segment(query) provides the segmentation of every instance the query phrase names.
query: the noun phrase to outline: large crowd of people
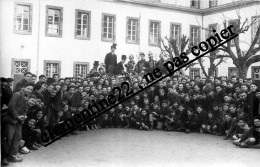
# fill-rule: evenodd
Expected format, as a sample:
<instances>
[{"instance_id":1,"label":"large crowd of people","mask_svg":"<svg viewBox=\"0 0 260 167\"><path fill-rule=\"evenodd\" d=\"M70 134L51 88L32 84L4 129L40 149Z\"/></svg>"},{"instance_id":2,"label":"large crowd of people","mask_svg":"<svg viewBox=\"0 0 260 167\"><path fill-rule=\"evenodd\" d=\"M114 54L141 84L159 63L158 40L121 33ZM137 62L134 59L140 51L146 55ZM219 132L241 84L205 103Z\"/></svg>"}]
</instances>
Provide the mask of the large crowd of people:
<instances>
[{"instance_id":1,"label":"large crowd of people","mask_svg":"<svg viewBox=\"0 0 260 167\"><path fill-rule=\"evenodd\" d=\"M105 113L99 117L71 133L71 135L77 135L85 131L96 130L102 128L132 128L149 131L154 129L158 129L168 131L178 131L188 133L193 133L209 134L221 136L226 140L231 139L236 146L241 147L256 147L260 142L260 91L259 86L250 79L232 77L229 81L226 77L217 77L211 76L207 78L196 76L193 79L181 73L168 77ZM23 79L12 88L13 79L9 78L1 78L1 106L2 112L1 116L2 124L1 128L3 132L1 137L2 153L2 164L8 164L8 162L20 162L23 160L22 155L38 149L45 144L40 137L47 126L52 127L62 122L85 109L94 102L106 98L112 93L113 87L117 86L126 81L131 85L131 89L135 91L140 90L139 85L145 87L147 83L143 76L146 72L150 71L155 67L160 67L165 61L163 57L158 62L154 61L151 54L149 54L149 62L144 60L145 53L140 53L141 58L136 64L130 55L129 62L125 63L126 56L122 56L121 64L113 66L100 67L96 66L92 69L85 79L80 76L62 78L57 74L53 74L53 77L47 78L42 74L38 77L30 72L24 73Z\"/></svg>"}]
</instances>

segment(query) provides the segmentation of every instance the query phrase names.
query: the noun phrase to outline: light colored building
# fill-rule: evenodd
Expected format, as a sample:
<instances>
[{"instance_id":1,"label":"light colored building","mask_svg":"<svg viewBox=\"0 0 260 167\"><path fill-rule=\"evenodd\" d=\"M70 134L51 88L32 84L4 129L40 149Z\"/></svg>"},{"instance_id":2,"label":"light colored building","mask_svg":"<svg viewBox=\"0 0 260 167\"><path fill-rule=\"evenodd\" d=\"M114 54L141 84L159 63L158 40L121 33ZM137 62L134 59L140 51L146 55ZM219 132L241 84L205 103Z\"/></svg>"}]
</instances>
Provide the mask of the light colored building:
<instances>
[{"instance_id":1,"label":"light colored building","mask_svg":"<svg viewBox=\"0 0 260 167\"><path fill-rule=\"evenodd\" d=\"M30 71L38 76L45 73L48 77L55 73L59 73L61 77L72 76L79 74L85 75L90 69L95 61L103 62L106 54L110 51L110 47L113 43L117 43L117 48L118 62L121 58L121 55L126 54L127 56L131 54L138 55L140 51L146 54L150 51L154 53L155 59L159 59L160 50L158 47L158 37L173 36L180 38L181 33L191 38L193 42L204 40L207 34L201 27L207 27L212 24L216 24L218 30L222 29L224 18L228 21L237 19L237 11L241 14L242 20L247 18L250 23L254 17L260 18L260 0L165 0L2 0L0 8L0 53L1 57L0 76L7 77L15 77L16 80L21 77L21 72ZM218 69L218 76L229 76L237 70L230 59L226 63L221 65ZM248 76L256 79L260 79L260 61L249 67ZM247 33L241 35L241 38L250 43L255 32L255 29L251 27ZM198 65L185 72L192 77L197 74L202 74ZM248 48L248 44L242 43L244 49ZM204 64L207 69L208 65L206 60Z\"/></svg>"}]
</instances>

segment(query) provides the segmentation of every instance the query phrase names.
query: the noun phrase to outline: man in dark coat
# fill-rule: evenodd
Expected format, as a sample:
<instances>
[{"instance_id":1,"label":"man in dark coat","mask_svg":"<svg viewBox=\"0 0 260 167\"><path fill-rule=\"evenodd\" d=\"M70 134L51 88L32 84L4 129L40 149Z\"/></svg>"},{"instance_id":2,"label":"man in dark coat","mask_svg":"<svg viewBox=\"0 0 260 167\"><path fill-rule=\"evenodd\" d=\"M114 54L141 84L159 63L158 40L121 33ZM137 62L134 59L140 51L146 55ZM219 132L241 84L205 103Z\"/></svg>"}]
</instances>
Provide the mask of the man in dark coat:
<instances>
[{"instance_id":1,"label":"man in dark coat","mask_svg":"<svg viewBox=\"0 0 260 167\"><path fill-rule=\"evenodd\" d=\"M253 82L250 86L250 91L247 95L246 101L248 104L248 110L250 118L250 120L253 120L254 117L258 116L258 110L259 104L258 100L256 96L256 92L258 92L257 87L258 86L254 83Z\"/></svg>"},{"instance_id":2,"label":"man in dark coat","mask_svg":"<svg viewBox=\"0 0 260 167\"><path fill-rule=\"evenodd\" d=\"M126 60L126 55L122 55L121 61L117 64L115 69L114 73L117 75L121 74L122 76L124 69L124 64Z\"/></svg>"},{"instance_id":3,"label":"man in dark coat","mask_svg":"<svg viewBox=\"0 0 260 167\"><path fill-rule=\"evenodd\" d=\"M22 124L26 118L28 106L27 108L27 100L33 90L34 85L35 84L27 82L29 83L25 83L23 89L18 92L14 93L8 105L8 109L9 108L4 120L7 123L5 131L6 133L9 150L8 152L10 157L9 161L14 162L21 162L22 160L23 159L17 156L18 152L18 150L22 136Z\"/></svg>"},{"instance_id":4,"label":"man in dark coat","mask_svg":"<svg viewBox=\"0 0 260 167\"><path fill-rule=\"evenodd\" d=\"M117 44L113 43L113 45L111 47L111 52L108 53L105 58L106 70L107 73L114 74L114 70L117 64L117 55L114 53L116 49Z\"/></svg>"}]
</instances>

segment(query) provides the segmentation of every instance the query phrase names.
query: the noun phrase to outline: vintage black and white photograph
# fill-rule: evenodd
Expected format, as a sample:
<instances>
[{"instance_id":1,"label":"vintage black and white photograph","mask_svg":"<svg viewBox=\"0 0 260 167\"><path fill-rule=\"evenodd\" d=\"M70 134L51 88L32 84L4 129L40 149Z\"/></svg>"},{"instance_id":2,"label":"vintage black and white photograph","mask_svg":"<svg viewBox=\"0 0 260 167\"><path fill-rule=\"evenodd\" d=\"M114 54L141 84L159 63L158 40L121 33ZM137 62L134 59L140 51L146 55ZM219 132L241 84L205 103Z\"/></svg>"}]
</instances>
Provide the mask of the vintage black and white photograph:
<instances>
[{"instance_id":1,"label":"vintage black and white photograph","mask_svg":"<svg viewBox=\"0 0 260 167\"><path fill-rule=\"evenodd\" d=\"M0 27L1 127L1 167L164 167L259 167L260 161L260 0L0 0Z\"/></svg>"}]
</instances>

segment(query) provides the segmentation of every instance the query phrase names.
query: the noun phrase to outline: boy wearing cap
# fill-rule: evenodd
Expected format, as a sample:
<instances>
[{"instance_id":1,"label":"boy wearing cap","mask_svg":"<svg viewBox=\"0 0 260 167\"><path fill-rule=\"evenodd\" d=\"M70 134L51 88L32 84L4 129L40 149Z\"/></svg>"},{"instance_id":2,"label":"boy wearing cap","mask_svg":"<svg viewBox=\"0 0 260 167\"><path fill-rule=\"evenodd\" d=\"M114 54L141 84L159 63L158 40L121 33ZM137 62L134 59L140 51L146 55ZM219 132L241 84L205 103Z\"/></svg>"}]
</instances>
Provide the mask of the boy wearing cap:
<instances>
[{"instance_id":1,"label":"boy wearing cap","mask_svg":"<svg viewBox=\"0 0 260 167\"><path fill-rule=\"evenodd\" d=\"M145 60L145 54L142 52L140 52L140 54L141 60L138 61L135 67L135 71L139 74L144 71L146 71L147 63Z\"/></svg>"},{"instance_id":2,"label":"boy wearing cap","mask_svg":"<svg viewBox=\"0 0 260 167\"><path fill-rule=\"evenodd\" d=\"M153 58L153 54L154 53L150 52L148 54L149 61L148 59L147 66L147 70L148 72L152 72L155 67L156 67L156 63L157 63Z\"/></svg>"}]
</instances>

